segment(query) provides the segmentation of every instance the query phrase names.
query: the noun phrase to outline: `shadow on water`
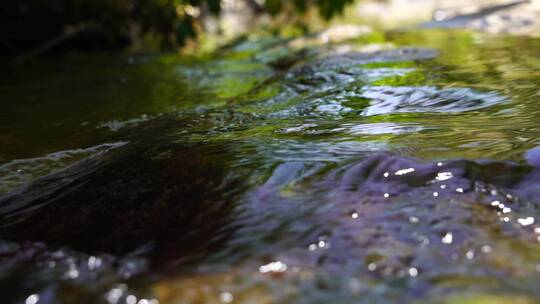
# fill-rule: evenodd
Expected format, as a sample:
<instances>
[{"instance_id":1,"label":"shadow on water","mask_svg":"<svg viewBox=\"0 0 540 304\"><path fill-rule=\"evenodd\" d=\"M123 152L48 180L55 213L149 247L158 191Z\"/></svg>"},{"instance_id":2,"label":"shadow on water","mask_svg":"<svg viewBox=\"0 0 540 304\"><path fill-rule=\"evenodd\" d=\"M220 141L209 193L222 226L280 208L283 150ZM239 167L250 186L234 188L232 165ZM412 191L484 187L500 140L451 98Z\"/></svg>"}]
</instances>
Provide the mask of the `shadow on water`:
<instances>
[{"instance_id":1,"label":"shadow on water","mask_svg":"<svg viewBox=\"0 0 540 304\"><path fill-rule=\"evenodd\" d=\"M221 234L226 235L225 231L219 232L228 221L234 208L234 202L245 187L238 173L225 170L232 157L225 144L173 144L162 139L166 136L152 138L139 135L139 140L103 154L88 157L65 169L40 178L3 196L1 211L2 222L1 229L2 238L15 241L37 241L44 242L54 247L67 246L80 251L93 254L106 253L122 256L138 250L148 251L145 255L158 255L156 262L164 262L176 259L203 256L214 244L219 242ZM177 128L183 122L176 121ZM143 129L138 132L149 132Z\"/></svg>"},{"instance_id":2,"label":"shadow on water","mask_svg":"<svg viewBox=\"0 0 540 304\"><path fill-rule=\"evenodd\" d=\"M114 283L151 270L175 268L197 261L219 249L232 233L232 228L228 226L234 214L238 197L245 189L245 184L238 173L224 170L231 157L225 145L176 145L146 138L141 142L128 144L104 154L87 158L61 171L47 175L13 191L2 197L0 237L5 240L3 262L11 274L3 279L5 286L19 286L25 282L32 282L25 288L19 288L17 293L4 291L17 299L26 288L33 288L59 280L60 286L50 285L45 291L50 293L50 300L42 299L43 303L71 302L63 279L79 279L78 293L85 294L85 285L97 281L107 287ZM107 291L98 288L86 296L85 303L94 303L102 301L101 295ZM48 278L32 279L33 273L46 273ZM32 270L23 270L33 263L38 263ZM21 277L16 275L18 267L23 267ZM14 252L9 251L10 246L21 246Z\"/></svg>"}]
</instances>

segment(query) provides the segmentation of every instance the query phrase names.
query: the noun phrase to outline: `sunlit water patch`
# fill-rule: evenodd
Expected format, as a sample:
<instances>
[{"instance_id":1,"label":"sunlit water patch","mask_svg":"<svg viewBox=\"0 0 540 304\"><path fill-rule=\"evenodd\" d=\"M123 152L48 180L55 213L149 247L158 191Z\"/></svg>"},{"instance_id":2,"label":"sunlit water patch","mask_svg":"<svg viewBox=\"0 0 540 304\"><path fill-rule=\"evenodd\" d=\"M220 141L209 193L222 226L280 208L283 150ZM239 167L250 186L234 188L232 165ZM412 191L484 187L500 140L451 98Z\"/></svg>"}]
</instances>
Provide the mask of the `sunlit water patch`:
<instances>
[{"instance_id":1,"label":"sunlit water patch","mask_svg":"<svg viewBox=\"0 0 540 304\"><path fill-rule=\"evenodd\" d=\"M380 68L367 68L363 69L363 72L368 81L369 82L373 82L384 79L390 77L402 77L416 70L412 68L388 68L382 67Z\"/></svg>"},{"instance_id":2,"label":"sunlit water patch","mask_svg":"<svg viewBox=\"0 0 540 304\"><path fill-rule=\"evenodd\" d=\"M233 58L229 59L216 59L209 62L200 62L196 65L186 65L178 68L178 73L186 78L196 80L201 89L213 93L219 98L223 98L234 97L247 92L255 85L260 83L272 76L273 72L269 67L261 63L247 60Z\"/></svg>"},{"instance_id":3,"label":"sunlit water patch","mask_svg":"<svg viewBox=\"0 0 540 304\"><path fill-rule=\"evenodd\" d=\"M360 123L348 123L338 124L334 126L326 124L316 125L318 124L304 124L296 126L280 129L279 133L283 134L304 135L352 135L359 136L366 135L364 136L375 135L400 135L406 133L413 133L422 131L424 129L422 126L415 124L402 124L392 123L370 123L366 124Z\"/></svg>"},{"instance_id":4,"label":"sunlit water patch","mask_svg":"<svg viewBox=\"0 0 540 304\"><path fill-rule=\"evenodd\" d=\"M406 112L460 112L477 110L504 102L506 99L502 96L494 92L479 92L466 88L456 88L438 89L434 87L427 87L365 87L361 96L370 100L370 105L360 113L365 116Z\"/></svg>"},{"instance_id":5,"label":"sunlit water patch","mask_svg":"<svg viewBox=\"0 0 540 304\"><path fill-rule=\"evenodd\" d=\"M392 63L408 63L417 61L433 59L438 53L431 49L399 48L397 49L385 50L374 52L351 52L339 55L327 56L315 61L303 64L293 68L285 74L283 81L277 86L281 89L272 97L254 104L248 105L246 110L264 113L274 110L271 116L276 117L282 117L312 115L339 115L352 111L350 107L342 105L342 101L347 100L354 96L356 87L369 83L391 77L403 77L416 70L409 67L391 67ZM380 67L362 66L370 64L380 64Z\"/></svg>"}]
</instances>

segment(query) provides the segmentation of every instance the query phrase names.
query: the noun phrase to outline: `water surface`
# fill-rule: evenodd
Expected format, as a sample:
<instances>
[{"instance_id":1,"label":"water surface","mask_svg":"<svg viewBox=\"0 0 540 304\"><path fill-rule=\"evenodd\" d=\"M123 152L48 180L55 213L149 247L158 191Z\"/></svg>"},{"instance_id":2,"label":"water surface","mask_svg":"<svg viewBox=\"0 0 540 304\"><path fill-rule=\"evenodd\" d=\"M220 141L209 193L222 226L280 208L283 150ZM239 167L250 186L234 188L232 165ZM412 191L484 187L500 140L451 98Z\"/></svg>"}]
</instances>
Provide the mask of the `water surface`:
<instances>
[{"instance_id":1,"label":"water surface","mask_svg":"<svg viewBox=\"0 0 540 304\"><path fill-rule=\"evenodd\" d=\"M66 59L42 59L9 69L0 84L2 103L0 142L0 288L4 303L406 303L494 303L503 302L535 303L539 301L540 263L540 107L538 100L540 77L539 40L523 37L492 36L461 31L426 30L409 32L378 33L336 45L311 46L301 51L285 40L264 38L246 40L212 55L190 58L167 55L74 55Z\"/></svg>"}]
</instances>

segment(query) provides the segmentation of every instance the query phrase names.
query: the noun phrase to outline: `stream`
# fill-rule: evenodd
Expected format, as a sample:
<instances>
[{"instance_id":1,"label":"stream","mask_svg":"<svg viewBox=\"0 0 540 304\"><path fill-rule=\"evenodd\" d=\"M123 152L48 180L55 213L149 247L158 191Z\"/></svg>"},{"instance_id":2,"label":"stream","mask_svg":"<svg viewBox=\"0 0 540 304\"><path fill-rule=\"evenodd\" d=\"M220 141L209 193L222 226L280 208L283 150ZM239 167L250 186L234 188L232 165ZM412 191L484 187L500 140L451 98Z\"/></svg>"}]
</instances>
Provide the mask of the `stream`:
<instances>
[{"instance_id":1,"label":"stream","mask_svg":"<svg viewBox=\"0 0 540 304\"><path fill-rule=\"evenodd\" d=\"M459 30L422 29L408 31L374 32L340 43L319 44L268 37L245 39L214 54L182 57L172 54L79 54L35 60L7 70L1 82L0 151L0 289L3 303L118 303L137 304L202 303L440 303L538 303L540 299L540 75L540 39L492 35Z\"/></svg>"}]
</instances>

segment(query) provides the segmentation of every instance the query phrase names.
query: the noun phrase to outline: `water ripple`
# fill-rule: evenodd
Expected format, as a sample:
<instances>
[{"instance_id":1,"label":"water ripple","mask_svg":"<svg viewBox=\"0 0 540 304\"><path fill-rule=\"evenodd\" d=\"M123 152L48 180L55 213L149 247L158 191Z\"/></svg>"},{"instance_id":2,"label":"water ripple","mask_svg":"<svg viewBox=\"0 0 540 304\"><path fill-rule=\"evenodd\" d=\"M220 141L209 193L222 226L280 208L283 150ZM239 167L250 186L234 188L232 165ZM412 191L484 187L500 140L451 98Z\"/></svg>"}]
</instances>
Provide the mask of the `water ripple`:
<instances>
[{"instance_id":1,"label":"water ripple","mask_svg":"<svg viewBox=\"0 0 540 304\"><path fill-rule=\"evenodd\" d=\"M369 86L368 86L363 89L362 97L370 99L370 105L361 112L363 116L409 112L461 112L477 110L504 102L507 99L494 92L480 92L467 88L453 88L439 89L431 86L411 87Z\"/></svg>"},{"instance_id":2,"label":"water ripple","mask_svg":"<svg viewBox=\"0 0 540 304\"><path fill-rule=\"evenodd\" d=\"M61 170L86 158L101 154L112 149L118 148L126 144L125 142L119 142L115 143L109 143L83 149L77 149L60 151L48 154L44 156L34 158L13 160L0 166L0 195L6 193L15 188L31 181L39 177Z\"/></svg>"}]
</instances>

